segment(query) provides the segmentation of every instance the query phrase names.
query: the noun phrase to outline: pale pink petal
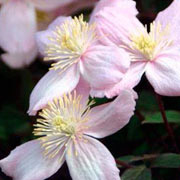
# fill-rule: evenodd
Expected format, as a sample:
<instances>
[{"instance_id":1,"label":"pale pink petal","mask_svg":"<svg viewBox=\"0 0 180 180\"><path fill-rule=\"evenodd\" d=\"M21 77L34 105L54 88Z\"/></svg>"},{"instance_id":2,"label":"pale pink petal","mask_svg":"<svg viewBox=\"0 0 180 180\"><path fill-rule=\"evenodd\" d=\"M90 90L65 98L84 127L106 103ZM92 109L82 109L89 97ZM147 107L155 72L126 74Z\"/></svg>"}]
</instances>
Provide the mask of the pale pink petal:
<instances>
[{"instance_id":1,"label":"pale pink petal","mask_svg":"<svg viewBox=\"0 0 180 180\"><path fill-rule=\"evenodd\" d=\"M122 91L120 95L112 102L107 104L102 105L92 108L90 116L90 120L87 122L87 126L89 127L84 133L97 138L102 138L112 134L116 132L125 126L129 121L131 117L134 113L135 107L136 102L135 104L134 96L132 92L133 91Z\"/></svg>"},{"instance_id":2,"label":"pale pink petal","mask_svg":"<svg viewBox=\"0 0 180 180\"><path fill-rule=\"evenodd\" d=\"M50 70L38 83L33 90L30 96L30 106L28 112L31 115L35 115L37 111L47 105L48 102L64 94L65 93L70 92L75 88L79 81L80 75L77 65L74 65L72 66L63 72L59 71L61 70L54 71L56 70Z\"/></svg>"},{"instance_id":3,"label":"pale pink petal","mask_svg":"<svg viewBox=\"0 0 180 180\"><path fill-rule=\"evenodd\" d=\"M64 162L63 151L62 152L60 151L57 157L49 159L43 155L43 150L39 140L34 140L17 147L15 150L13 150L9 156L0 161L0 166L5 174L12 177L13 179L14 180L42 180L47 178L53 175L61 166ZM62 157L62 161L59 161L60 157Z\"/></svg>"},{"instance_id":4,"label":"pale pink petal","mask_svg":"<svg viewBox=\"0 0 180 180\"><path fill-rule=\"evenodd\" d=\"M142 76L144 73L146 68L146 64L148 63L144 62L132 62L129 69L126 73L122 80L118 83L107 93L107 97L114 97L114 96L119 94L122 90L131 89L135 87L140 81Z\"/></svg>"},{"instance_id":5,"label":"pale pink petal","mask_svg":"<svg viewBox=\"0 0 180 180\"><path fill-rule=\"evenodd\" d=\"M161 24L162 25L162 29L164 28L168 28L169 32L170 33L166 35L169 36L165 38L168 38L169 40L173 40L173 43L178 43L179 46L180 40L180 30L179 32L180 26L180 10L179 12L180 6L180 1L178 0L173 0L169 7L162 11L158 14L156 19L155 20L156 22Z\"/></svg>"},{"instance_id":6,"label":"pale pink petal","mask_svg":"<svg viewBox=\"0 0 180 180\"><path fill-rule=\"evenodd\" d=\"M109 98L111 98L119 94L122 90L131 89L135 87L139 82L140 81L143 74L145 72L146 62L132 62L129 69L128 70L125 74L123 78L117 83L115 85L108 89L105 89L105 91L101 90L103 89L92 88L90 92L91 96L103 97L104 95L108 97Z\"/></svg>"},{"instance_id":7,"label":"pale pink petal","mask_svg":"<svg viewBox=\"0 0 180 180\"><path fill-rule=\"evenodd\" d=\"M45 56L45 50L48 44L49 45L51 43L52 43L49 39L49 37L54 37L53 31L55 30L57 26L60 27L64 22L73 19L70 17L59 17L55 20L49 25L47 30L38 32L36 34L36 40L40 53Z\"/></svg>"},{"instance_id":8,"label":"pale pink petal","mask_svg":"<svg viewBox=\"0 0 180 180\"><path fill-rule=\"evenodd\" d=\"M63 6L72 2L76 0L30 0L30 1L34 6L40 10L47 11L51 11L58 8L58 7Z\"/></svg>"},{"instance_id":9,"label":"pale pink petal","mask_svg":"<svg viewBox=\"0 0 180 180\"><path fill-rule=\"evenodd\" d=\"M8 59L7 65L8 64L15 64L15 62L9 62L12 58L12 61L18 61L18 58L14 57L13 59L12 55L14 54L17 56L21 56L20 59L21 62L17 62L17 64L27 64L31 62L29 61L32 61L34 57L34 52L36 51L36 47L34 35L36 31L36 25L35 12L34 7L22 1L13 1L11 0L4 4L3 3L0 13L0 45L4 50L8 52L3 59ZM31 57L26 57L25 54L29 54L27 55Z\"/></svg>"},{"instance_id":10,"label":"pale pink petal","mask_svg":"<svg viewBox=\"0 0 180 180\"><path fill-rule=\"evenodd\" d=\"M117 167L114 159L110 152L109 152L105 146L98 141L90 137L84 136L85 140L87 140L87 142L82 140L77 141L77 143L73 143L69 148L70 153L67 153L66 156L67 165L68 165L71 176L73 180L120 180L119 173L119 171Z\"/></svg>"},{"instance_id":11,"label":"pale pink petal","mask_svg":"<svg viewBox=\"0 0 180 180\"><path fill-rule=\"evenodd\" d=\"M159 57L154 61L149 62L149 63L146 70L146 74L147 78L151 84L154 88L155 92L161 95L168 96L180 96L180 55L178 50L176 54L163 55Z\"/></svg>"},{"instance_id":12,"label":"pale pink petal","mask_svg":"<svg viewBox=\"0 0 180 180\"><path fill-rule=\"evenodd\" d=\"M89 99L90 87L89 85L81 76L79 82L77 85L75 89L77 94L78 95L82 96L81 100L81 104L85 107L87 105L88 97Z\"/></svg>"},{"instance_id":13,"label":"pale pink petal","mask_svg":"<svg viewBox=\"0 0 180 180\"><path fill-rule=\"evenodd\" d=\"M73 20L72 19L72 17L70 16L65 17L67 16L60 16L58 17L48 26L48 30L54 30L57 26L61 26L64 22L69 21Z\"/></svg>"},{"instance_id":14,"label":"pale pink petal","mask_svg":"<svg viewBox=\"0 0 180 180\"><path fill-rule=\"evenodd\" d=\"M45 51L47 47L47 45L51 43L51 40L50 42L49 37L51 37L53 33L52 31L48 30L44 31L41 31L36 33L36 36L35 34L37 44L39 51L41 54L41 55L45 56L46 55Z\"/></svg>"},{"instance_id":15,"label":"pale pink petal","mask_svg":"<svg viewBox=\"0 0 180 180\"><path fill-rule=\"evenodd\" d=\"M15 54L7 53L2 55L1 58L2 56L2 61L6 64L12 68L16 69L28 66L34 59L35 61L35 58L37 54L37 50L36 48L31 51L27 53Z\"/></svg>"},{"instance_id":16,"label":"pale pink petal","mask_svg":"<svg viewBox=\"0 0 180 180\"><path fill-rule=\"evenodd\" d=\"M131 44L131 42L130 37L134 34L136 34L144 31L144 27L135 16L128 16L130 15L126 12L127 13L118 13L120 12L119 8L109 7L107 7L102 10L98 12L93 14L91 21L91 22L95 22L96 26L97 33L99 36L102 43L107 44L115 43L117 46L121 45L125 46Z\"/></svg>"},{"instance_id":17,"label":"pale pink petal","mask_svg":"<svg viewBox=\"0 0 180 180\"><path fill-rule=\"evenodd\" d=\"M138 12L136 8L136 2L132 0L100 0L97 4L92 14L91 19L92 20L95 14L102 10L104 10L104 8L109 8L109 7L111 8L118 9L122 14L126 16L126 15L130 15L135 16L139 13Z\"/></svg>"},{"instance_id":18,"label":"pale pink petal","mask_svg":"<svg viewBox=\"0 0 180 180\"><path fill-rule=\"evenodd\" d=\"M110 88L120 81L123 77L125 73L128 69L130 64L130 58L128 54L122 49L115 46L109 47L111 46L109 46L96 45L90 48L89 48L87 52L83 55L81 63L81 72L83 76L88 83L90 84L91 88L94 88L104 92L108 89Z\"/></svg>"},{"instance_id":19,"label":"pale pink petal","mask_svg":"<svg viewBox=\"0 0 180 180\"><path fill-rule=\"evenodd\" d=\"M178 26L180 22L179 17L180 13L179 11L180 5L180 1L178 0L173 0L173 1L169 6L169 7L162 11L158 13L158 14L155 21L158 22L159 22L164 26L168 25L171 27L169 28L174 28L177 24Z\"/></svg>"}]
</instances>

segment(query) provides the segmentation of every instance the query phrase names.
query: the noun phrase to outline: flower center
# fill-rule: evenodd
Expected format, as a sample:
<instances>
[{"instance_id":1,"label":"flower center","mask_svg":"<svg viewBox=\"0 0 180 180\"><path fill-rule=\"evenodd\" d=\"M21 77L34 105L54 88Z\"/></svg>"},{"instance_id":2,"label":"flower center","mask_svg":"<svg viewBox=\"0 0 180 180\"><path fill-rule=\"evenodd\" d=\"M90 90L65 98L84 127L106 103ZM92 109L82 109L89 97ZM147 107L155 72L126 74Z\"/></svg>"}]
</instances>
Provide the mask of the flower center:
<instances>
[{"instance_id":1,"label":"flower center","mask_svg":"<svg viewBox=\"0 0 180 180\"><path fill-rule=\"evenodd\" d=\"M56 118L55 116L52 123L55 128L56 126L56 129L57 131L65 133L67 135L75 134L75 125L72 120L72 122L71 122L64 120L63 119L60 115L58 116L57 114Z\"/></svg>"},{"instance_id":2,"label":"flower center","mask_svg":"<svg viewBox=\"0 0 180 180\"><path fill-rule=\"evenodd\" d=\"M172 41L168 39L169 31L169 26L167 26L164 28L161 27L163 26L159 23L154 22L150 24L150 31L148 34L147 27L146 25L145 28L146 29L144 32L140 32L138 35L134 35L131 37L132 45L132 49L137 51L141 53L145 59L146 58L148 60L153 60L154 58L158 53L166 48L172 44ZM137 59L139 59L138 57Z\"/></svg>"},{"instance_id":3,"label":"flower center","mask_svg":"<svg viewBox=\"0 0 180 180\"><path fill-rule=\"evenodd\" d=\"M89 46L91 44L96 40L95 25L93 24L89 25L88 23L83 20L83 15L80 16L70 20L66 20L61 26L57 26L53 33L53 34L49 39L51 42L47 47L45 52L47 56L46 56L44 60L47 61L51 60L55 60L57 62L52 64L50 69L56 69L54 70L60 69L64 70L73 64L78 62L79 58L85 51Z\"/></svg>"},{"instance_id":4,"label":"flower center","mask_svg":"<svg viewBox=\"0 0 180 180\"><path fill-rule=\"evenodd\" d=\"M81 96L77 96L75 91L73 95L69 94L62 97L58 99L56 99L45 108L38 114L42 117L38 119L37 118L37 123L33 126L35 127L33 132L35 136L41 136L39 140L42 140L42 145L45 149L45 154L50 156L48 157L53 157L59 152L61 148L65 148L71 140L75 143L77 139L82 139L82 137L84 130L88 128L85 124L89 119L89 115L91 103L88 105L84 107L81 103Z\"/></svg>"}]
</instances>

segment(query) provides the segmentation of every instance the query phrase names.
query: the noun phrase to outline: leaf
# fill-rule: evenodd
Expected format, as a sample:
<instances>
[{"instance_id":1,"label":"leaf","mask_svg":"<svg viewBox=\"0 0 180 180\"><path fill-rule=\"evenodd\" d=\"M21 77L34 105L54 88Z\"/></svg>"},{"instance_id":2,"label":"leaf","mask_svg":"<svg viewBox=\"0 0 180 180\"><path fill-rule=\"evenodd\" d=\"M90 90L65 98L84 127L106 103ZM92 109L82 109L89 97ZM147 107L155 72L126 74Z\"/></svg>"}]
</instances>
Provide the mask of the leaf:
<instances>
[{"instance_id":1,"label":"leaf","mask_svg":"<svg viewBox=\"0 0 180 180\"><path fill-rule=\"evenodd\" d=\"M130 123L128 125L127 140L129 141L133 141L142 140L144 136L141 126L141 124L139 120L136 116L133 116L131 119Z\"/></svg>"},{"instance_id":2,"label":"leaf","mask_svg":"<svg viewBox=\"0 0 180 180\"><path fill-rule=\"evenodd\" d=\"M157 101L155 97L152 93L146 91L142 91L139 96L139 98L137 102L137 109L138 109L142 112L153 112L158 109Z\"/></svg>"},{"instance_id":3,"label":"leaf","mask_svg":"<svg viewBox=\"0 0 180 180\"><path fill-rule=\"evenodd\" d=\"M151 170L147 168L144 166L136 166L138 167L131 168L125 171L122 176L122 180L151 180Z\"/></svg>"},{"instance_id":4,"label":"leaf","mask_svg":"<svg viewBox=\"0 0 180 180\"><path fill-rule=\"evenodd\" d=\"M152 167L168 168L180 168L180 156L179 154L167 153L168 154L163 154L157 157L153 162L151 166Z\"/></svg>"},{"instance_id":5,"label":"leaf","mask_svg":"<svg viewBox=\"0 0 180 180\"><path fill-rule=\"evenodd\" d=\"M137 156L130 155L126 155L128 156L123 156L116 159L127 163L134 161L132 160Z\"/></svg>"},{"instance_id":6,"label":"leaf","mask_svg":"<svg viewBox=\"0 0 180 180\"><path fill-rule=\"evenodd\" d=\"M141 123L163 123L163 120L160 112L157 112L153 114L149 114L147 115L146 113L145 120ZM166 115L169 123L180 123L180 112L176 111L168 110L170 111L166 111Z\"/></svg>"},{"instance_id":7,"label":"leaf","mask_svg":"<svg viewBox=\"0 0 180 180\"><path fill-rule=\"evenodd\" d=\"M0 139L7 140L7 137L5 132L6 132L4 127L1 127L0 125Z\"/></svg>"},{"instance_id":8,"label":"leaf","mask_svg":"<svg viewBox=\"0 0 180 180\"><path fill-rule=\"evenodd\" d=\"M142 156L135 156L131 155L123 156L116 159L122 161L124 162L129 163L130 163L138 161L150 160L154 159L159 155L157 154L145 154Z\"/></svg>"},{"instance_id":9,"label":"leaf","mask_svg":"<svg viewBox=\"0 0 180 180\"><path fill-rule=\"evenodd\" d=\"M134 149L133 154L138 155L142 155L147 153L151 147L150 146L147 142L143 141L145 142L141 142L143 143L139 145Z\"/></svg>"}]
</instances>

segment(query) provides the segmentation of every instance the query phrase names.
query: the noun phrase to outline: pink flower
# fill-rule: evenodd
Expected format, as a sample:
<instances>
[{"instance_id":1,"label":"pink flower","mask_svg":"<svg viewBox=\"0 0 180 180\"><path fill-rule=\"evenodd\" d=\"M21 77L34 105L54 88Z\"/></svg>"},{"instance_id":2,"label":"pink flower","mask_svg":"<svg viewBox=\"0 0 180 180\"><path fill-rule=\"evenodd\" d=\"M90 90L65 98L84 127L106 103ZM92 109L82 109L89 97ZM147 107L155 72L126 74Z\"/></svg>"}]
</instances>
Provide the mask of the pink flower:
<instances>
[{"instance_id":1,"label":"pink flower","mask_svg":"<svg viewBox=\"0 0 180 180\"><path fill-rule=\"evenodd\" d=\"M136 3L134 1L130 0L100 0L97 4L93 11L92 15L91 16L91 21L92 21L96 13L104 9L110 8L114 8L115 9L121 14L122 14L132 17L130 16L134 16L138 14L138 12L136 8Z\"/></svg>"},{"instance_id":2,"label":"pink flower","mask_svg":"<svg viewBox=\"0 0 180 180\"><path fill-rule=\"evenodd\" d=\"M29 114L33 115L37 113L36 112L47 104L47 102L68 92L71 92L78 84L80 79L87 82L91 89L95 89L99 92L95 94L98 96L109 95L113 86L122 79L125 73L128 69L130 64L130 58L128 54L122 49L114 45L112 46L106 46L99 44L99 39L103 37L96 36L96 26L93 22L89 24L83 20L82 14L78 19L76 16L73 20L71 17L59 17L50 25L46 31L38 32L37 35L37 41L40 51L45 57L44 61L55 61L51 66L50 70L39 82L34 89L30 97L30 103Z\"/></svg>"},{"instance_id":3,"label":"pink flower","mask_svg":"<svg viewBox=\"0 0 180 180\"><path fill-rule=\"evenodd\" d=\"M127 124L134 111L135 103L134 98L131 91L124 91L111 103L106 104L90 109L91 104L87 105L89 91L81 86L72 94L65 95L58 99L55 99L39 113L40 117L35 125L34 131L34 135L41 137L37 140L33 140L22 145L13 150L9 156L0 161L0 166L3 172L9 176L13 177L14 180L42 180L48 178L58 171L64 162L66 160L71 176L73 180L86 180L84 179L93 180L97 179L100 180L120 180L119 171L116 166L115 160L105 146L92 137L98 138L102 138L114 133Z\"/></svg>"},{"instance_id":4,"label":"pink flower","mask_svg":"<svg viewBox=\"0 0 180 180\"><path fill-rule=\"evenodd\" d=\"M21 0L0 0L0 2L2 5L0 12L0 46L7 52L2 55L2 60L8 65L13 68L19 68L24 67L30 64L35 58L37 54L37 49L35 39L35 33L37 30L37 23L40 28L44 27L48 23L56 16L62 14L66 14L74 12L78 8L82 8L82 5L76 5L75 9L70 8L70 4L80 1L78 0ZM40 23L39 20L39 13L40 15ZM86 5L84 2L84 6Z\"/></svg>"},{"instance_id":5,"label":"pink flower","mask_svg":"<svg viewBox=\"0 0 180 180\"><path fill-rule=\"evenodd\" d=\"M179 11L180 5L180 0L174 0L172 4L166 9L158 14L158 15L154 22L150 24L150 29L148 33L147 26L143 26L134 15L130 15L128 12L132 12L133 11L127 10L127 13L119 13L120 10L114 6L112 6L107 3L99 9L94 13L91 21L95 21L97 25L97 33L102 36L105 35L106 39L102 39L104 44L111 44L113 43L123 48L130 54L131 58L131 66L127 73L125 77L117 86L128 86L132 87L138 84L143 74L144 73L156 92L159 94L167 96L180 96L180 37L180 15ZM120 5L125 1L120 1L114 0ZM109 0L103 0L99 4L107 1Z\"/></svg>"}]
</instances>

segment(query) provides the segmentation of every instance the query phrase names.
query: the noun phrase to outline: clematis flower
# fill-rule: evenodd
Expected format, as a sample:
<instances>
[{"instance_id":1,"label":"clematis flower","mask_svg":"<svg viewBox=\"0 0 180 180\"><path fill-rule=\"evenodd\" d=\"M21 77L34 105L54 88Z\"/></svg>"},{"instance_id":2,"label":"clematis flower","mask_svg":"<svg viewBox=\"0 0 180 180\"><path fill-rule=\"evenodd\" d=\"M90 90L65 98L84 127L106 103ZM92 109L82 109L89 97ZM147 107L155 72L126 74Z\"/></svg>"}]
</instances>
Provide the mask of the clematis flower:
<instances>
[{"instance_id":1,"label":"clematis flower","mask_svg":"<svg viewBox=\"0 0 180 180\"><path fill-rule=\"evenodd\" d=\"M7 52L2 55L3 62L13 68L19 68L24 67L30 64L35 58L37 54L37 48L35 40L35 33L39 27L44 28L51 20L60 15L65 13L66 14L71 13L82 7L83 5L86 6L86 4L80 5L78 7L78 0L0 0L0 4L2 4L0 11L0 46ZM74 9L70 8L71 3L77 3ZM42 21L39 22L39 14ZM94 4L95 0L92 0Z\"/></svg>"},{"instance_id":2,"label":"clematis flower","mask_svg":"<svg viewBox=\"0 0 180 180\"><path fill-rule=\"evenodd\" d=\"M38 119L34 129L34 135L41 137L37 140L33 140L22 145L13 150L9 156L0 161L0 166L3 172L9 176L13 177L14 180L43 180L53 175L62 165L66 161L69 168L70 174L73 180L83 180L85 179L92 180L96 179L101 180L120 180L119 172L114 159L111 154L104 145L94 138L102 138L114 133L126 125L133 114L135 103L134 98L131 91L124 91L111 103L98 106L90 109L91 102L88 106L88 95L87 90L77 88L77 92L63 96L52 101L39 114L40 118Z\"/></svg>"},{"instance_id":3,"label":"clematis flower","mask_svg":"<svg viewBox=\"0 0 180 180\"><path fill-rule=\"evenodd\" d=\"M128 52L131 57L131 65L125 77L117 86L126 87L132 87L138 84L141 78L144 73L156 92L161 95L170 96L180 96L180 60L180 30L179 32L180 24L180 13L179 15L180 1L178 0L174 0L170 6L166 9L158 14L155 20L151 23L149 27L147 26L144 27L134 15L130 19L129 13L119 13L118 8L105 3L93 13L92 21L95 21L97 25L97 33L101 35L105 35L105 39L102 39L104 44L111 44L113 43L123 48ZM118 1L120 7L124 1ZM103 0L99 3L102 3L109 0Z\"/></svg>"},{"instance_id":4,"label":"clematis flower","mask_svg":"<svg viewBox=\"0 0 180 180\"><path fill-rule=\"evenodd\" d=\"M112 86L121 80L128 69L130 64L130 58L128 54L122 49L114 45L112 46L104 46L99 43L99 38L96 34L96 26L94 23L90 24L84 21L82 15L73 19L70 17L59 17L50 25L46 31L42 31L37 33L37 42L41 53L45 56L44 61L53 61L50 70L38 83L34 89L30 97L30 103L29 114L34 115L40 109L46 105L48 101L52 101L51 100L75 89L81 79L88 83L91 89L98 89L97 96L108 95Z\"/></svg>"},{"instance_id":5,"label":"clematis flower","mask_svg":"<svg viewBox=\"0 0 180 180\"><path fill-rule=\"evenodd\" d=\"M136 8L136 3L134 1L130 0L100 0L96 5L91 16L91 21L95 20L93 19L96 13L106 8L109 8L110 7L117 10L121 14L123 14L130 17L132 16L136 16L138 13L137 9Z\"/></svg>"}]
</instances>

